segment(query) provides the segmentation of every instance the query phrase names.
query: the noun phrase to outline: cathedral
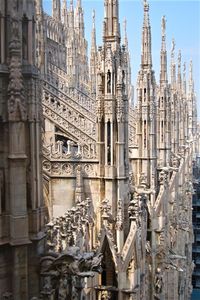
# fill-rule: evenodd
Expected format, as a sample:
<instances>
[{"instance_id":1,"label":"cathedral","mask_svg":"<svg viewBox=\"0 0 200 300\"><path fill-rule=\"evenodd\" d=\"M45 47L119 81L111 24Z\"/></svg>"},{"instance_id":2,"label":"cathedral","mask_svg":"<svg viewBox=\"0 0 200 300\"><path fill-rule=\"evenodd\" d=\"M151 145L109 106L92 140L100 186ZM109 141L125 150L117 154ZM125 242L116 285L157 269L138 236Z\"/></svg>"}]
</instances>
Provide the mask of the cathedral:
<instances>
[{"instance_id":1,"label":"cathedral","mask_svg":"<svg viewBox=\"0 0 200 300\"><path fill-rule=\"evenodd\" d=\"M160 42L160 77L156 83L152 60L150 10L148 0L143 0L140 12L143 16L141 40L141 60L134 94L131 79L131 66L126 25L123 40L120 31L119 10L120 0L102 0L104 12L102 43L98 48L96 42L95 11L91 33L91 45L88 57L88 43L85 37L84 11L81 1L52 0L52 16L44 12L42 0L0 0L0 300L102 300L189 300L192 292L192 276L194 265L192 258L193 229L192 222L193 165L200 147L192 60L186 73L186 64L182 63L180 50L176 62L175 43L173 39L170 56L170 74L168 74L168 55L166 47L166 18L162 16Z\"/></svg>"}]
</instances>

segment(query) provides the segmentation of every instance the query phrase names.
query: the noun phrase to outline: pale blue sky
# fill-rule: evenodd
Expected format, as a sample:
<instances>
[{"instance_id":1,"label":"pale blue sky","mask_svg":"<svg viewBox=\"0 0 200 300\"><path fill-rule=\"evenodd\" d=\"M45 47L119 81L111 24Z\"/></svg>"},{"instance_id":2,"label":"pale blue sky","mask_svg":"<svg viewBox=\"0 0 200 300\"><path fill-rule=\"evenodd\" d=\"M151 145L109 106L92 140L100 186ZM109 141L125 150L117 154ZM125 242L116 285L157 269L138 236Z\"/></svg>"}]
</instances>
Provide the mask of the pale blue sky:
<instances>
[{"instance_id":1,"label":"pale blue sky","mask_svg":"<svg viewBox=\"0 0 200 300\"><path fill-rule=\"evenodd\" d=\"M153 66L157 79L159 79L160 59L161 31L161 19L164 14L167 20L166 28L168 56L168 69L170 65L170 57L171 41L174 36L176 44L176 57L180 48L182 52L182 65L185 61L188 69L191 57L193 61L193 68L195 84L195 89L199 99L200 97L200 0L193 1L183 0L149 0L150 8L150 19L152 30L152 42ZM129 47L131 55L132 73L132 80L135 87L137 75L140 65L141 43L141 34L143 18L143 9L142 0L119 0L120 10L121 35L123 39L123 21L125 17L127 20L127 28L129 43ZM85 16L85 30L90 52L90 36L92 25L92 10L96 9L96 20L97 42L98 46L102 44L102 24L104 11L103 0L82 0ZM43 0L43 4L45 11L51 14L51 6L52 0ZM198 99L198 113L200 117L200 100ZM168 75L170 75L170 71L169 69Z\"/></svg>"}]
</instances>

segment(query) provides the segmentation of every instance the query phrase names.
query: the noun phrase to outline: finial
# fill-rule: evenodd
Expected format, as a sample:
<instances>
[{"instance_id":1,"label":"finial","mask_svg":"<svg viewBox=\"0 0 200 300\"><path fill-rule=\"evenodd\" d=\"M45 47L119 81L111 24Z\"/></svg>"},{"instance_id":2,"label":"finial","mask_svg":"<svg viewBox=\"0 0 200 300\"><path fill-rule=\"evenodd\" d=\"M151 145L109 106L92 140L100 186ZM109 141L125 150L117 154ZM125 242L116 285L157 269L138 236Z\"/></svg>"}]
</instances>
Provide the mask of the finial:
<instances>
[{"instance_id":1,"label":"finial","mask_svg":"<svg viewBox=\"0 0 200 300\"><path fill-rule=\"evenodd\" d=\"M123 21L124 27L124 31L126 35L126 30L127 22L126 18L124 18L124 23Z\"/></svg>"},{"instance_id":2,"label":"finial","mask_svg":"<svg viewBox=\"0 0 200 300\"><path fill-rule=\"evenodd\" d=\"M128 45L127 32L127 21L125 17L124 19L124 23L123 21L124 29L124 44L128 49Z\"/></svg>"},{"instance_id":3,"label":"finial","mask_svg":"<svg viewBox=\"0 0 200 300\"><path fill-rule=\"evenodd\" d=\"M193 63L191 58L190 62L189 71L189 80L192 81L193 79Z\"/></svg>"},{"instance_id":4,"label":"finial","mask_svg":"<svg viewBox=\"0 0 200 300\"><path fill-rule=\"evenodd\" d=\"M178 66L181 67L181 50L179 48L178 57Z\"/></svg>"},{"instance_id":5,"label":"finial","mask_svg":"<svg viewBox=\"0 0 200 300\"><path fill-rule=\"evenodd\" d=\"M67 3L66 0L61 1L64 2L62 4L63 8L67 7Z\"/></svg>"},{"instance_id":6,"label":"finial","mask_svg":"<svg viewBox=\"0 0 200 300\"><path fill-rule=\"evenodd\" d=\"M144 11L147 12L149 11L149 5L147 1L148 0L144 0L143 3L144 7Z\"/></svg>"},{"instance_id":7,"label":"finial","mask_svg":"<svg viewBox=\"0 0 200 300\"><path fill-rule=\"evenodd\" d=\"M92 13L93 25L93 29L95 29L95 12L94 8Z\"/></svg>"},{"instance_id":8,"label":"finial","mask_svg":"<svg viewBox=\"0 0 200 300\"><path fill-rule=\"evenodd\" d=\"M149 5L147 1L148 0L144 0L143 2L144 8L144 21L143 26L146 27L150 26L149 21Z\"/></svg>"},{"instance_id":9,"label":"finial","mask_svg":"<svg viewBox=\"0 0 200 300\"><path fill-rule=\"evenodd\" d=\"M162 36L164 37L165 36L166 26L166 19L164 15L162 18L161 24L162 28Z\"/></svg>"},{"instance_id":10,"label":"finial","mask_svg":"<svg viewBox=\"0 0 200 300\"><path fill-rule=\"evenodd\" d=\"M183 90L186 95L186 62L184 62L183 67Z\"/></svg>"},{"instance_id":11,"label":"finial","mask_svg":"<svg viewBox=\"0 0 200 300\"><path fill-rule=\"evenodd\" d=\"M183 72L185 75L186 71L186 62L184 62L183 67Z\"/></svg>"},{"instance_id":12,"label":"finial","mask_svg":"<svg viewBox=\"0 0 200 300\"><path fill-rule=\"evenodd\" d=\"M77 0L77 7L79 7L80 9L81 5L81 0Z\"/></svg>"},{"instance_id":13,"label":"finial","mask_svg":"<svg viewBox=\"0 0 200 300\"><path fill-rule=\"evenodd\" d=\"M192 74L193 68L193 63L191 59L190 61L190 74Z\"/></svg>"},{"instance_id":14,"label":"finial","mask_svg":"<svg viewBox=\"0 0 200 300\"><path fill-rule=\"evenodd\" d=\"M172 40L171 49L171 56L174 57L175 43L174 37Z\"/></svg>"}]
</instances>

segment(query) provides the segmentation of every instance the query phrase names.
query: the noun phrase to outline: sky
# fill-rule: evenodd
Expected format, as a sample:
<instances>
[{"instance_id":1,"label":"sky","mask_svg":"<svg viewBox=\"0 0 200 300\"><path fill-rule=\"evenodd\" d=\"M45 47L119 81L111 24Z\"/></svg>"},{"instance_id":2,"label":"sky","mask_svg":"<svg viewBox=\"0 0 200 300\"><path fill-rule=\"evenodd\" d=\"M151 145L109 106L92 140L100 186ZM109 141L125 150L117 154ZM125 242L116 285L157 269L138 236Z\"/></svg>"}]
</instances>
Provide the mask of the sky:
<instances>
[{"instance_id":1,"label":"sky","mask_svg":"<svg viewBox=\"0 0 200 300\"><path fill-rule=\"evenodd\" d=\"M200 119L200 0L149 0L150 9L149 13L150 17L152 40L152 48L153 68L155 71L156 79L159 80L160 60L161 34L161 19L164 14L166 18L166 39L168 54L168 75L170 75L170 51L172 38L174 38L176 43L175 52L177 58L179 49L181 50L182 56L182 66L185 61L186 63L186 69L188 72L190 59L193 59L193 72L197 97L198 118ZM119 0L119 6L121 30L122 42L124 34L123 25L125 17L127 21L127 30L129 46L129 50L131 55L132 81L133 85L136 86L137 75L140 67L141 55L141 42L143 18L143 0ZM104 7L103 0L82 0L82 5L84 9L85 29L85 35L88 42L88 54L90 51L90 45L92 22L92 12L94 8L96 12L96 23L97 45L102 45L102 25L104 14ZM46 12L51 14L52 0L43 0L43 7ZM67 0L69 6L70 0ZM76 6L76 0L74 0L75 4Z\"/></svg>"}]
</instances>

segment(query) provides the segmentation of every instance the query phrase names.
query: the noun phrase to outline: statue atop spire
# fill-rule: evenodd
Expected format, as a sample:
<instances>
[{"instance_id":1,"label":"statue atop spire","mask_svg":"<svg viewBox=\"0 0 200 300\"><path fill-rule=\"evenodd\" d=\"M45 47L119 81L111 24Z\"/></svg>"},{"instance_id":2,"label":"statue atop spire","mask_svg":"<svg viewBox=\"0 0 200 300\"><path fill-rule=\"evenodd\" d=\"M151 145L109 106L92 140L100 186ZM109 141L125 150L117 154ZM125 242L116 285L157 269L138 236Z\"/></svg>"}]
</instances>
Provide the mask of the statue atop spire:
<instances>
[{"instance_id":1,"label":"statue atop spire","mask_svg":"<svg viewBox=\"0 0 200 300\"><path fill-rule=\"evenodd\" d=\"M178 74L177 77L178 75L177 81L178 87L181 91L182 84L181 73L181 50L179 50L178 55Z\"/></svg>"},{"instance_id":2,"label":"statue atop spire","mask_svg":"<svg viewBox=\"0 0 200 300\"><path fill-rule=\"evenodd\" d=\"M175 58L174 57L175 43L175 42L174 38L172 39L171 50L171 57Z\"/></svg>"},{"instance_id":3,"label":"statue atop spire","mask_svg":"<svg viewBox=\"0 0 200 300\"><path fill-rule=\"evenodd\" d=\"M186 62L184 62L183 67L183 89L185 96L186 94Z\"/></svg>"},{"instance_id":4,"label":"statue atop spire","mask_svg":"<svg viewBox=\"0 0 200 300\"><path fill-rule=\"evenodd\" d=\"M144 0L143 2L144 6L144 11L147 12L149 11L149 5L147 1L148 0Z\"/></svg>"},{"instance_id":5,"label":"statue atop spire","mask_svg":"<svg viewBox=\"0 0 200 300\"><path fill-rule=\"evenodd\" d=\"M189 73L189 77L190 81L193 81L193 63L191 59L190 62Z\"/></svg>"},{"instance_id":6,"label":"statue atop spire","mask_svg":"<svg viewBox=\"0 0 200 300\"><path fill-rule=\"evenodd\" d=\"M181 50L179 48L178 57L178 67L181 67Z\"/></svg>"},{"instance_id":7,"label":"statue atop spire","mask_svg":"<svg viewBox=\"0 0 200 300\"><path fill-rule=\"evenodd\" d=\"M186 62L184 62L183 67L183 72L185 78L186 75Z\"/></svg>"},{"instance_id":8,"label":"statue atop spire","mask_svg":"<svg viewBox=\"0 0 200 300\"><path fill-rule=\"evenodd\" d=\"M171 83L174 87L175 86L176 80L176 64L174 60L175 44L176 46L175 41L173 37L171 45Z\"/></svg>"},{"instance_id":9,"label":"statue atop spire","mask_svg":"<svg viewBox=\"0 0 200 300\"><path fill-rule=\"evenodd\" d=\"M194 92L194 88L193 73L193 64L192 60L190 60L189 71L189 92L192 93Z\"/></svg>"},{"instance_id":10,"label":"statue atop spire","mask_svg":"<svg viewBox=\"0 0 200 300\"><path fill-rule=\"evenodd\" d=\"M166 43L166 20L164 15L161 20L161 28L162 38L161 53L160 62L161 66L160 75L160 82L166 82L167 80L167 60Z\"/></svg>"},{"instance_id":11,"label":"statue atop spire","mask_svg":"<svg viewBox=\"0 0 200 300\"><path fill-rule=\"evenodd\" d=\"M91 41L90 59L90 79L91 89L91 93L94 97L96 94L96 60L97 52L96 39L96 35L95 18L95 10L93 10L92 15L92 24Z\"/></svg>"},{"instance_id":12,"label":"statue atop spire","mask_svg":"<svg viewBox=\"0 0 200 300\"><path fill-rule=\"evenodd\" d=\"M93 25L93 29L95 29L95 10L93 8L92 17L93 23L92 21Z\"/></svg>"},{"instance_id":13,"label":"statue atop spire","mask_svg":"<svg viewBox=\"0 0 200 300\"><path fill-rule=\"evenodd\" d=\"M93 10L92 15L92 26L91 41L91 51L95 51L96 53L96 33L95 18L95 10Z\"/></svg>"},{"instance_id":14,"label":"statue atop spire","mask_svg":"<svg viewBox=\"0 0 200 300\"><path fill-rule=\"evenodd\" d=\"M143 2L144 8L144 26L150 26L149 23L149 5L147 1L148 0L144 0Z\"/></svg>"},{"instance_id":15,"label":"statue atop spire","mask_svg":"<svg viewBox=\"0 0 200 300\"><path fill-rule=\"evenodd\" d=\"M162 18L162 25L161 23L162 29L162 37L165 37L166 33L166 19L164 15Z\"/></svg>"},{"instance_id":16,"label":"statue atop spire","mask_svg":"<svg viewBox=\"0 0 200 300\"><path fill-rule=\"evenodd\" d=\"M124 44L127 50L128 50L128 45L127 30L127 21L125 17L123 24L124 26Z\"/></svg>"}]
</instances>

